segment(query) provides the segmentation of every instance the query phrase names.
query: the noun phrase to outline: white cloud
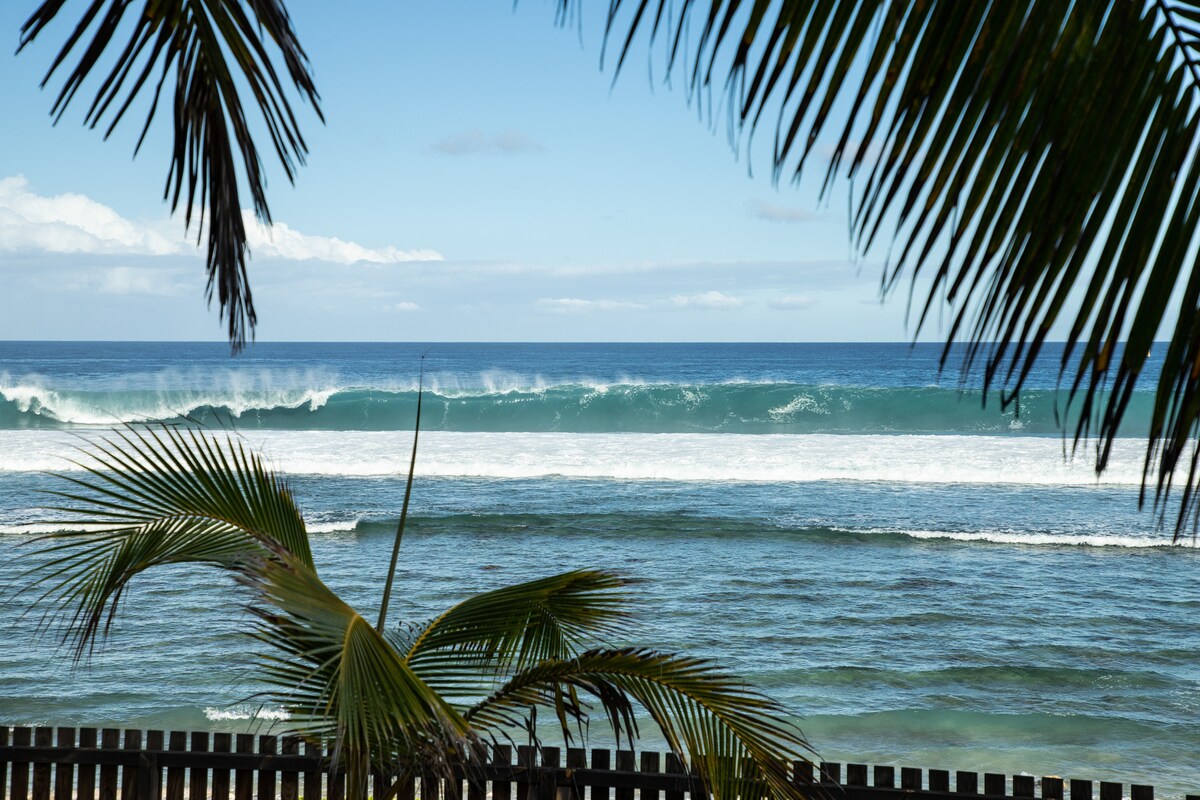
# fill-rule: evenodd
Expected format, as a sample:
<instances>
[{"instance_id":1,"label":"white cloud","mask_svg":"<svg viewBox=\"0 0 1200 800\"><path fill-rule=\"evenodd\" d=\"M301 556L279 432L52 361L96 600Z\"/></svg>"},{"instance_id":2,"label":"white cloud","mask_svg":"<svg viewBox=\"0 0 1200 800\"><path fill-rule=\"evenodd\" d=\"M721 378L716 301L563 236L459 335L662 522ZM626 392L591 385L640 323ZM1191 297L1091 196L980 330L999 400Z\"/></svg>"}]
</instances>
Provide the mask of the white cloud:
<instances>
[{"instance_id":1,"label":"white cloud","mask_svg":"<svg viewBox=\"0 0 1200 800\"><path fill-rule=\"evenodd\" d=\"M766 305L775 310L800 310L810 308L815 304L815 300L811 297L800 295L794 295L769 299Z\"/></svg>"},{"instance_id":2,"label":"white cloud","mask_svg":"<svg viewBox=\"0 0 1200 800\"><path fill-rule=\"evenodd\" d=\"M261 225L250 211L243 211L248 243L253 254L257 257L292 261L315 260L345 264L365 262L381 264L420 261L441 261L444 257L436 251L428 249L402 250L391 246L383 248L369 248L333 237L326 237L303 234L282 223L276 223L269 227Z\"/></svg>"},{"instance_id":3,"label":"white cloud","mask_svg":"<svg viewBox=\"0 0 1200 800\"><path fill-rule=\"evenodd\" d=\"M491 134L475 129L444 138L434 144L431 149L444 155L455 156L478 154L497 154L508 155L540 152L545 149L544 145L526 134L510 130Z\"/></svg>"},{"instance_id":4,"label":"white cloud","mask_svg":"<svg viewBox=\"0 0 1200 800\"><path fill-rule=\"evenodd\" d=\"M23 176L0 178L0 252L15 252L102 255L171 256L197 257L201 254L178 220L136 221L124 218L113 209L83 195L71 193L49 196L37 195ZM253 255L263 259L291 261L316 260L339 264L368 263L380 264L442 260L442 254L429 249L370 248L334 237L312 236L300 232L281 222L267 228L258 223L250 211L243 211L248 241Z\"/></svg>"},{"instance_id":5,"label":"white cloud","mask_svg":"<svg viewBox=\"0 0 1200 800\"><path fill-rule=\"evenodd\" d=\"M69 193L48 197L31 192L26 178L19 176L0 179L0 251L105 254L171 255L186 252L192 248L181 238L164 234L159 227L125 219L111 208L82 195Z\"/></svg>"},{"instance_id":6,"label":"white cloud","mask_svg":"<svg viewBox=\"0 0 1200 800\"><path fill-rule=\"evenodd\" d=\"M759 201L752 205L752 212L755 217L767 221L781 223L799 223L813 221L821 218L821 214L803 209L790 207Z\"/></svg>"},{"instance_id":7,"label":"white cloud","mask_svg":"<svg viewBox=\"0 0 1200 800\"><path fill-rule=\"evenodd\" d=\"M389 310L399 312L412 312L421 310L421 306L416 303L408 301L401 301L393 304L389 307Z\"/></svg>"},{"instance_id":8,"label":"white cloud","mask_svg":"<svg viewBox=\"0 0 1200 800\"><path fill-rule=\"evenodd\" d=\"M707 309L731 309L743 305L743 301L737 298L718 291L710 291L692 295L677 295L671 298L671 305L678 309L696 308Z\"/></svg>"},{"instance_id":9,"label":"white cloud","mask_svg":"<svg viewBox=\"0 0 1200 800\"><path fill-rule=\"evenodd\" d=\"M540 308L555 313L583 313L621 311L640 311L648 309L645 304L635 302L606 299L591 300L574 298L541 298L536 301L535 305Z\"/></svg>"}]
</instances>

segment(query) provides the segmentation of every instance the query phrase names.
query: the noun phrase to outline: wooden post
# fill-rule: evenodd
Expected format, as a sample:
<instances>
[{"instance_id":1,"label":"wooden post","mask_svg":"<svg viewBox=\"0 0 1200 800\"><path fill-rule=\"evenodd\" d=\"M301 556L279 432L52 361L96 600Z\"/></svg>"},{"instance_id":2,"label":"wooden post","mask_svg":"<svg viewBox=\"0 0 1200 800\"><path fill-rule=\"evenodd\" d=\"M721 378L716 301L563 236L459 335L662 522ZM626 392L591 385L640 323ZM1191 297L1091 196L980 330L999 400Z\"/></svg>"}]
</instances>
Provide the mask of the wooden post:
<instances>
[{"instance_id":1,"label":"wooden post","mask_svg":"<svg viewBox=\"0 0 1200 800\"><path fill-rule=\"evenodd\" d=\"M517 750L517 764L518 770L516 782L516 800L535 800L532 794L534 785L531 772L536 768L536 751L534 747L527 745L518 745ZM545 800L553 800L549 798Z\"/></svg>"},{"instance_id":2,"label":"wooden post","mask_svg":"<svg viewBox=\"0 0 1200 800\"><path fill-rule=\"evenodd\" d=\"M1012 778L1013 796L1031 798L1035 796L1035 780L1033 776L1029 775L1014 775Z\"/></svg>"},{"instance_id":3,"label":"wooden post","mask_svg":"<svg viewBox=\"0 0 1200 800\"><path fill-rule=\"evenodd\" d=\"M96 766L92 764L80 764L77 769L76 791L75 796L77 800L95 800L96 792ZM98 740L98 731L94 728L83 728L79 729L78 746L81 750L93 750L97 748ZM4 796L3 787L0 785L0 797Z\"/></svg>"},{"instance_id":4,"label":"wooden post","mask_svg":"<svg viewBox=\"0 0 1200 800\"><path fill-rule=\"evenodd\" d=\"M208 794L208 769L194 767L189 770L189 800L207 800ZM209 751L209 734L202 732L193 732L190 736L190 743L191 751L197 753L204 753Z\"/></svg>"},{"instance_id":5,"label":"wooden post","mask_svg":"<svg viewBox=\"0 0 1200 800\"><path fill-rule=\"evenodd\" d=\"M322 785L320 766L309 769L303 773L303 793L305 800L321 800L322 796L321 783ZM304 752L306 756L319 762L322 754L320 745L312 742L304 742Z\"/></svg>"},{"instance_id":6,"label":"wooden post","mask_svg":"<svg viewBox=\"0 0 1200 800\"><path fill-rule=\"evenodd\" d=\"M1045 800L1063 800L1064 795L1063 790L1063 779L1056 776L1047 776L1042 778L1042 792L1041 797Z\"/></svg>"},{"instance_id":7,"label":"wooden post","mask_svg":"<svg viewBox=\"0 0 1200 800\"><path fill-rule=\"evenodd\" d=\"M666 754L665 761L665 772L669 774L680 775L687 774L682 759L676 754L672 752ZM684 800L684 792L680 791L669 791L665 793L664 800Z\"/></svg>"},{"instance_id":8,"label":"wooden post","mask_svg":"<svg viewBox=\"0 0 1200 800\"><path fill-rule=\"evenodd\" d=\"M266 759L264 765L258 772L258 790L257 795L260 800L276 800L276 771L270 764L270 759ZM276 736L270 735L261 735L258 741L259 753L271 756L278 755L278 740Z\"/></svg>"},{"instance_id":9,"label":"wooden post","mask_svg":"<svg viewBox=\"0 0 1200 800\"><path fill-rule=\"evenodd\" d=\"M643 751L640 757L640 772L647 774L656 774L661 772L660 767L660 758L659 753L655 752ZM661 794L658 790L643 789L639 792L641 800L659 800Z\"/></svg>"},{"instance_id":10,"label":"wooden post","mask_svg":"<svg viewBox=\"0 0 1200 800\"><path fill-rule=\"evenodd\" d=\"M591 765L593 770L611 770L610 754L609 750L597 749L591 750ZM591 786L591 800L609 800L610 796L609 785L601 780Z\"/></svg>"},{"instance_id":11,"label":"wooden post","mask_svg":"<svg viewBox=\"0 0 1200 800\"><path fill-rule=\"evenodd\" d=\"M168 766L166 773L166 800L183 800L186 772L185 768ZM185 752L187 748L187 733L183 731L171 731L167 738L167 750L174 752Z\"/></svg>"},{"instance_id":12,"label":"wooden post","mask_svg":"<svg viewBox=\"0 0 1200 800\"><path fill-rule=\"evenodd\" d=\"M537 793L540 800L557 800L557 784L554 772L561 766L561 755L559 747L542 747L540 755L542 768L539 772L539 777L537 785Z\"/></svg>"},{"instance_id":13,"label":"wooden post","mask_svg":"<svg viewBox=\"0 0 1200 800\"><path fill-rule=\"evenodd\" d=\"M11 800L28 800L30 763L14 761L11 766ZM32 742L32 728L19 726L13 728L12 739L14 747L29 746Z\"/></svg>"},{"instance_id":14,"label":"wooden post","mask_svg":"<svg viewBox=\"0 0 1200 800\"><path fill-rule=\"evenodd\" d=\"M32 800L49 800L51 779L51 765L47 763L35 763L33 767ZM34 746L43 747L50 747L53 743L53 729L49 727L35 727L34 732Z\"/></svg>"},{"instance_id":15,"label":"wooden post","mask_svg":"<svg viewBox=\"0 0 1200 800\"><path fill-rule=\"evenodd\" d=\"M575 769L587 769L587 754L584 748L568 747L566 757L566 764L568 781L569 785L565 787L564 793L567 800L583 800L584 795L574 774Z\"/></svg>"},{"instance_id":16,"label":"wooden post","mask_svg":"<svg viewBox=\"0 0 1200 800\"><path fill-rule=\"evenodd\" d=\"M231 784L231 774L228 768L218 769L214 768L212 772L212 800L229 800ZM214 733L212 740L212 749L214 753L225 753L232 752L233 744L233 736L228 733ZM315 797L321 797L318 793Z\"/></svg>"},{"instance_id":17,"label":"wooden post","mask_svg":"<svg viewBox=\"0 0 1200 800\"><path fill-rule=\"evenodd\" d=\"M929 791L950 792L950 774L948 770L942 770L930 769L928 775Z\"/></svg>"},{"instance_id":18,"label":"wooden post","mask_svg":"<svg viewBox=\"0 0 1200 800\"><path fill-rule=\"evenodd\" d=\"M868 768L866 764L848 763L846 766L846 786L867 786Z\"/></svg>"},{"instance_id":19,"label":"wooden post","mask_svg":"<svg viewBox=\"0 0 1200 800\"><path fill-rule=\"evenodd\" d=\"M878 788L895 788L895 771L893 767L887 766L875 766L873 770L873 785Z\"/></svg>"},{"instance_id":20,"label":"wooden post","mask_svg":"<svg viewBox=\"0 0 1200 800\"><path fill-rule=\"evenodd\" d=\"M126 765L121 768L121 800L137 800L137 788L138 768ZM123 749L127 751L142 751L142 731L126 729L124 733Z\"/></svg>"},{"instance_id":21,"label":"wooden post","mask_svg":"<svg viewBox=\"0 0 1200 800\"><path fill-rule=\"evenodd\" d=\"M281 773L280 782L280 800L299 800L299 777L296 771L286 771ZM300 752L300 740L294 736L285 736L282 740L281 750L284 755L291 756L297 756ZM196 797L190 800L198 800ZM381 796L377 793L376 798Z\"/></svg>"},{"instance_id":22,"label":"wooden post","mask_svg":"<svg viewBox=\"0 0 1200 800\"><path fill-rule=\"evenodd\" d=\"M508 768L512 766L512 750L511 745L502 745L498 744L493 746L491 756L491 764L500 767ZM507 780L493 780L492 785L492 800L512 800L512 783Z\"/></svg>"},{"instance_id":23,"label":"wooden post","mask_svg":"<svg viewBox=\"0 0 1200 800\"><path fill-rule=\"evenodd\" d=\"M901 788L910 791L921 791L923 787L922 774L922 770L918 768L904 767L901 770Z\"/></svg>"},{"instance_id":24,"label":"wooden post","mask_svg":"<svg viewBox=\"0 0 1200 800\"><path fill-rule=\"evenodd\" d=\"M118 767L114 765L102 765L99 770L99 800L117 800L118 794ZM119 730L111 728L106 728L101 730L101 749L108 750L115 750L120 749L120 741L121 735Z\"/></svg>"},{"instance_id":25,"label":"wooden post","mask_svg":"<svg viewBox=\"0 0 1200 800\"><path fill-rule=\"evenodd\" d=\"M962 794L978 794L979 789L978 784L978 773L967 771L956 771L955 786L956 792Z\"/></svg>"},{"instance_id":26,"label":"wooden post","mask_svg":"<svg viewBox=\"0 0 1200 800\"><path fill-rule=\"evenodd\" d=\"M74 780L74 766L69 763L59 763L55 765L54 776L54 800L73 800L75 791ZM56 732L56 746L73 750L77 747L76 729L69 727L59 727Z\"/></svg>"},{"instance_id":27,"label":"wooden post","mask_svg":"<svg viewBox=\"0 0 1200 800\"><path fill-rule=\"evenodd\" d=\"M984 778L984 794L990 795L1001 796L1007 795L1007 782L1005 774L985 773Z\"/></svg>"},{"instance_id":28,"label":"wooden post","mask_svg":"<svg viewBox=\"0 0 1200 800\"><path fill-rule=\"evenodd\" d=\"M615 766L617 771L631 773L636 771L635 755L633 750L617 750L615 756ZM635 790L631 788L615 788L615 800L634 800L635 794Z\"/></svg>"}]
</instances>

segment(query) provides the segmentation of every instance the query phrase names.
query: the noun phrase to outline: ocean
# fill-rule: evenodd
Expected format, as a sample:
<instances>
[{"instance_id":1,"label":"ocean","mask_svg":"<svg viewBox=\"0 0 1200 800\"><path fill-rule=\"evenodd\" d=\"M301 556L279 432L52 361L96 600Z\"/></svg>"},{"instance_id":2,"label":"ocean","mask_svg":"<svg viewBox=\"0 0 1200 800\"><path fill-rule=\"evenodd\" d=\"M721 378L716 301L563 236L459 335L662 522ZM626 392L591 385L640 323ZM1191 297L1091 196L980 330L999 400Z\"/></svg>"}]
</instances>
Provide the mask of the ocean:
<instances>
[{"instance_id":1,"label":"ocean","mask_svg":"<svg viewBox=\"0 0 1200 800\"><path fill-rule=\"evenodd\" d=\"M0 648L0 723L238 730L286 726L278 709L258 706L241 597L223 574L178 568L144 577L132 592L105 648L77 666L40 625L22 574L34 564L46 495L80 443L120 422L197 420L214 430L233 429L288 476L307 519L321 576L369 617L376 612L404 487L423 354L426 390L413 503L390 618L417 622L470 593L573 568L606 567L631 578L637 619L624 642L709 656L786 704L824 760L1074 777L1151 784L1165 797L1199 791L1200 715L1200 556L1191 539L1173 547L1170 524L1137 503L1152 395L1136 395L1107 472L1097 479L1087 444L1074 458L1061 432L1065 395L1056 392L1058 353L1049 352L1015 414L951 368L938 380L938 346L894 344L257 344L235 359L222 344L0 342Z\"/></svg>"}]
</instances>

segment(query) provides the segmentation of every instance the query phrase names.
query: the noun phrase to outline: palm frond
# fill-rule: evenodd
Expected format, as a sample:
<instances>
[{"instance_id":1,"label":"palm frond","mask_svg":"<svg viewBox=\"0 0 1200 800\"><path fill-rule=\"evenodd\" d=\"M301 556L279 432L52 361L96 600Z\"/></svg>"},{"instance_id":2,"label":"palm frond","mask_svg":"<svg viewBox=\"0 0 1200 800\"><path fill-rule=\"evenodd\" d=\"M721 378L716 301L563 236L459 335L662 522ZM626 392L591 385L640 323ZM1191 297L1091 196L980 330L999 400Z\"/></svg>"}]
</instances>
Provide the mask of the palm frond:
<instances>
[{"instance_id":1,"label":"palm frond","mask_svg":"<svg viewBox=\"0 0 1200 800\"><path fill-rule=\"evenodd\" d=\"M313 572L287 558L263 561L240 578L263 600L250 608L260 622L255 636L272 647L272 654L264 657L263 676L275 688L269 697L292 713L291 722L304 735L333 741L348 773L348 797L365 797L370 768L400 774L422 768L434 771L459 761L471 738L468 723L410 668L382 634L320 581Z\"/></svg>"},{"instance_id":2,"label":"palm frond","mask_svg":"<svg viewBox=\"0 0 1200 800\"><path fill-rule=\"evenodd\" d=\"M129 582L146 570L166 564L198 563L238 570L245 567L247 560L286 552L312 570L312 557L303 521L286 484L231 436L222 441L195 431L165 427L160 431L130 427L93 442L78 465L84 469L84 478L64 473L57 477L73 486L72 491L52 491L48 494L68 503L47 509L58 514L49 522L71 529L41 537L45 559L33 576L35 585L43 586L43 599L55 599L50 607L65 612L64 640L73 642L77 658L92 650L97 638L107 632Z\"/></svg>"},{"instance_id":3,"label":"palm frond","mask_svg":"<svg viewBox=\"0 0 1200 800\"><path fill-rule=\"evenodd\" d=\"M630 699L644 708L674 750L702 777L712 797L721 800L768 795L778 798L800 797L799 789L790 782L786 762L805 758L811 749L799 730L784 718L784 708L701 659L637 649L589 650L571 659L549 659L520 672L495 693L466 711L464 716L475 728L499 731L518 725L531 707L553 707L567 738L570 725L587 719L588 707L581 697L590 697L600 704L618 738L629 737L631 746L639 733Z\"/></svg>"},{"instance_id":4,"label":"palm frond","mask_svg":"<svg viewBox=\"0 0 1200 800\"><path fill-rule=\"evenodd\" d=\"M497 682L520 670L547 659L567 659L607 636L615 636L629 616L623 609L626 599L620 590L626 582L613 573L594 570L579 570L539 579L476 595L456 605L397 642L408 665L426 681L447 697L478 697L492 690Z\"/></svg>"},{"instance_id":5,"label":"palm frond","mask_svg":"<svg viewBox=\"0 0 1200 800\"><path fill-rule=\"evenodd\" d=\"M107 139L143 90L149 91L150 105L135 151L139 149L153 120L165 82L174 83L172 156L164 193L174 212L185 197L185 224L189 229L195 213L201 240L207 216L207 293L210 303L215 291L234 351L241 348L257 323L246 271L246 237L239 192L239 168L248 185L257 219L270 224L262 161L239 93L247 89L262 116L265 131L289 181L305 158L307 147L276 63L280 59L295 92L321 116L319 98L307 61L282 0L146 0L137 14L126 0L89 0L81 20L54 59L42 83L44 87L77 47L81 54L56 97L51 113L59 120L89 75L106 72L84 117L85 124L93 128L104 123ZM45 0L23 25L18 52L34 41L62 10L66 0ZM132 19L128 39L123 45L116 40L128 13Z\"/></svg>"},{"instance_id":6,"label":"palm frond","mask_svg":"<svg viewBox=\"0 0 1200 800\"><path fill-rule=\"evenodd\" d=\"M1102 471L1158 333L1170 335L1149 429L1144 488L1154 484L1156 503L1167 501L1177 469L1187 471L1176 523L1176 537L1196 515L1197 453L1193 443L1200 430L1200 165L1197 133L1200 90L1200 3L1185 0L997 3L891 0L777 0L688 2L611 0L608 36L621 44L618 71L640 31L665 44L669 70L683 70L694 97L716 84L723 87L733 130L773 129L772 165L775 178L798 176L828 142L824 187L840 176L852 180L852 237L863 254L886 233L893 241L883 283L889 289L903 276L928 278L929 291L917 310L916 332L944 313L948 322L942 364L960 356L964 373L981 366L985 392L1000 388L1002 404L1015 403L1052 331L1068 330L1061 366L1075 446L1096 434L1095 469ZM560 17L573 0L560 0Z\"/></svg>"}]
</instances>

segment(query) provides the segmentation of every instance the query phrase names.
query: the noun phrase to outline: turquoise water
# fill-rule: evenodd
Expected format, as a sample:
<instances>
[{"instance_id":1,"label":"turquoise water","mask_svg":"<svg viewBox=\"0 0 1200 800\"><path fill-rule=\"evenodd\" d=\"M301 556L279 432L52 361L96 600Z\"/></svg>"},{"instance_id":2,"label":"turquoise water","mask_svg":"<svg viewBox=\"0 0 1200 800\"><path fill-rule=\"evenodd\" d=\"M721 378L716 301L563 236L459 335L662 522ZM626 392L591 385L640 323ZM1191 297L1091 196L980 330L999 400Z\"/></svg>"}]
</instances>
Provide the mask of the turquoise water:
<instances>
[{"instance_id":1,"label":"turquoise water","mask_svg":"<svg viewBox=\"0 0 1200 800\"><path fill-rule=\"evenodd\" d=\"M46 468L63 469L77 439L115 420L197 418L234 426L292 476L324 578L365 612L375 609L402 495L417 358L424 351L430 385L411 528L405 539L394 618L420 620L468 593L571 568L603 566L630 576L640 609L627 641L712 656L786 703L825 759L1069 776L1155 784L1161 797L1197 791L1194 755L1200 751L1200 631L1200 553L1172 545L1153 514L1136 510L1146 397L1140 396L1110 471L1098 482L1085 458L1066 463L1054 419L1054 368L1040 374L1018 417L948 381L935 386L937 351L900 345L259 345L234 362L219 345L0 343L0 538L11 557L0 561L0 582L11 591L36 558L31 546ZM6 590L0 649L0 723L222 728L282 724L275 709L256 709L239 596L218 573L179 570L145 578L130 598L109 645L88 664L73 668L24 610L28 596Z\"/></svg>"}]
</instances>

